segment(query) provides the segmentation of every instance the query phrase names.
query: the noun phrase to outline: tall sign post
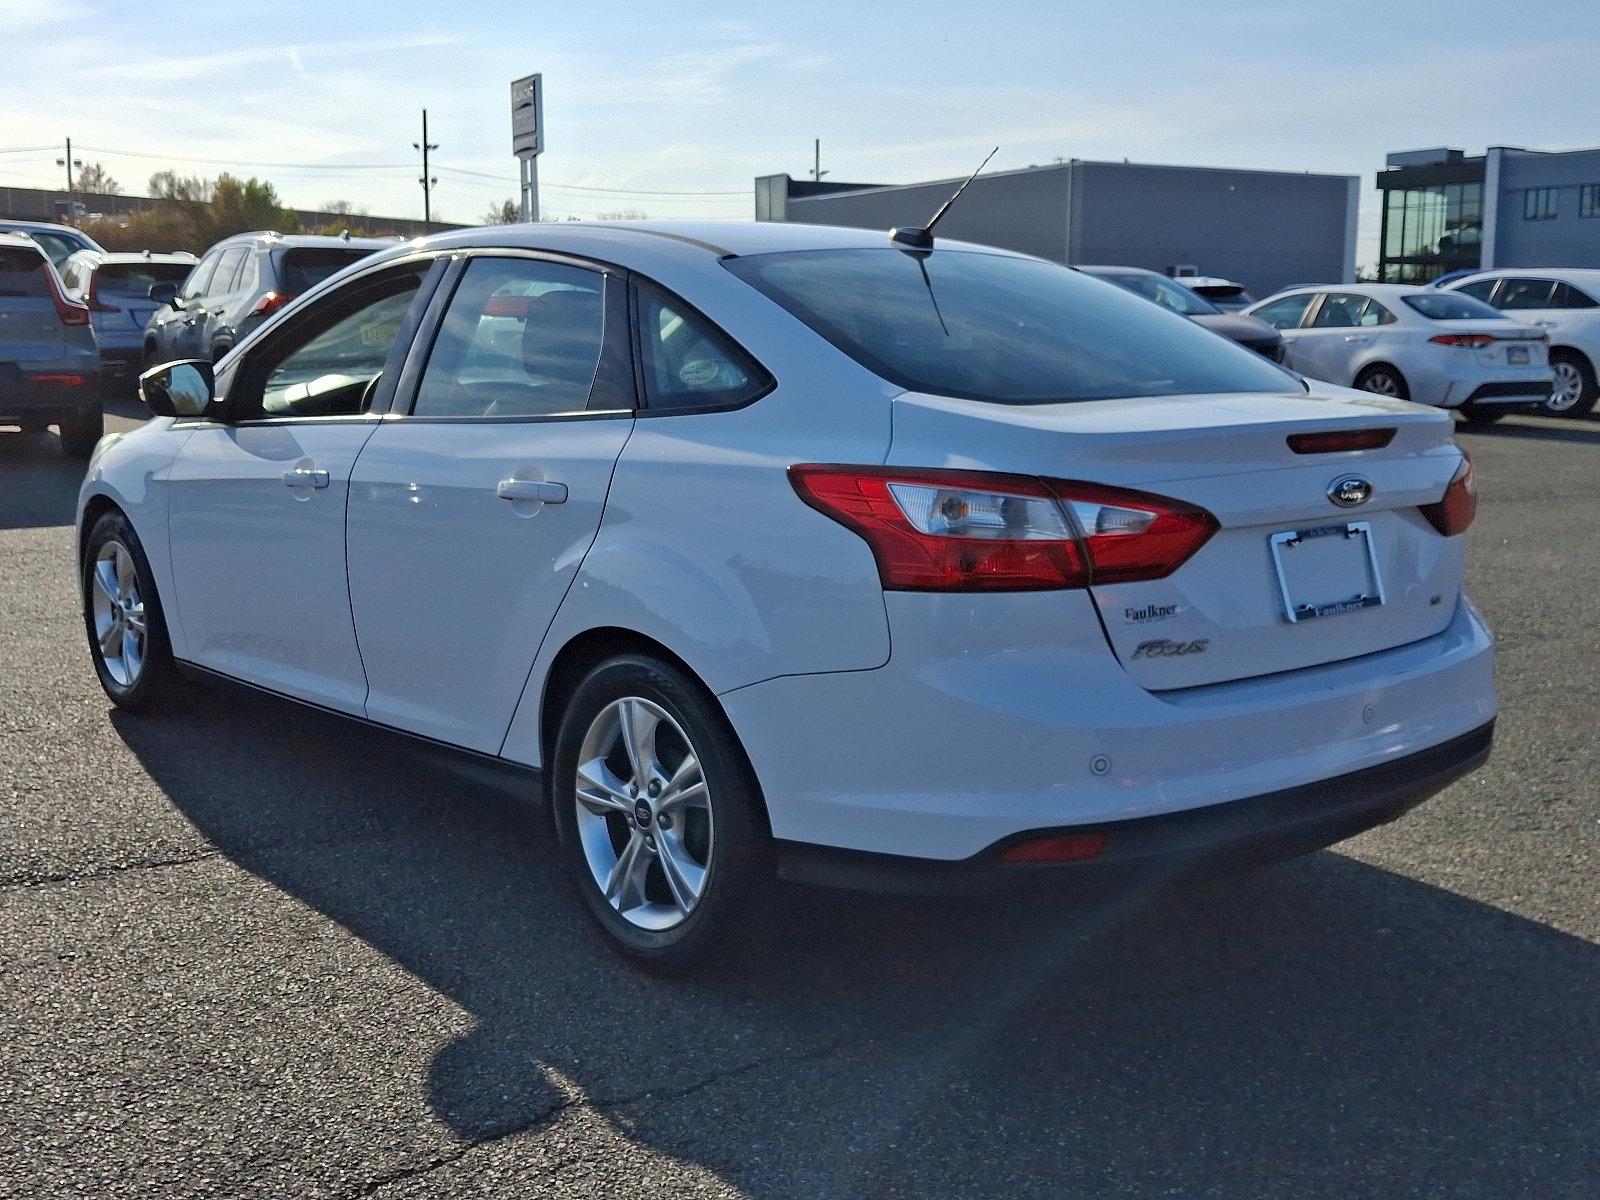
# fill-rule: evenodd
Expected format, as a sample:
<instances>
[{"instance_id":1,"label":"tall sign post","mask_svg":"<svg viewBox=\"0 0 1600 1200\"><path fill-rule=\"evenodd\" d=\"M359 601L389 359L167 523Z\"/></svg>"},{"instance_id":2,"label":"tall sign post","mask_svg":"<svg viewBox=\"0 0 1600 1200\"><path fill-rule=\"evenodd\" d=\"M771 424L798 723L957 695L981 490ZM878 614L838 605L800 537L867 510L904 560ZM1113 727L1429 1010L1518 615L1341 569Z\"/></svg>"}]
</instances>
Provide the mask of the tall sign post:
<instances>
[{"instance_id":1,"label":"tall sign post","mask_svg":"<svg viewBox=\"0 0 1600 1200\"><path fill-rule=\"evenodd\" d=\"M521 221L538 222L539 216L537 158L544 148L542 108L542 74L536 73L512 81L511 88L512 130L513 153L518 157L521 198Z\"/></svg>"}]
</instances>

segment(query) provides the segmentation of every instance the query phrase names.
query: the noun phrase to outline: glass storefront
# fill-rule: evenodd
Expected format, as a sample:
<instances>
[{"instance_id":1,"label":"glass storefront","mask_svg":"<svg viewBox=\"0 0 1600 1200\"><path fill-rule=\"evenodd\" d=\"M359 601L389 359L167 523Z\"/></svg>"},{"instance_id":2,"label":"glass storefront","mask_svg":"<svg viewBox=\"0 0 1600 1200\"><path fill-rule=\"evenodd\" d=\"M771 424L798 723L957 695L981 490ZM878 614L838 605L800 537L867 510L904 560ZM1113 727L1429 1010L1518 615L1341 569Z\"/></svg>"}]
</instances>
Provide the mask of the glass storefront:
<instances>
[{"instance_id":1,"label":"glass storefront","mask_svg":"<svg viewBox=\"0 0 1600 1200\"><path fill-rule=\"evenodd\" d=\"M1385 189L1379 278L1386 283L1425 283L1451 270L1476 268L1480 262L1482 234L1482 182L1453 182Z\"/></svg>"}]
</instances>

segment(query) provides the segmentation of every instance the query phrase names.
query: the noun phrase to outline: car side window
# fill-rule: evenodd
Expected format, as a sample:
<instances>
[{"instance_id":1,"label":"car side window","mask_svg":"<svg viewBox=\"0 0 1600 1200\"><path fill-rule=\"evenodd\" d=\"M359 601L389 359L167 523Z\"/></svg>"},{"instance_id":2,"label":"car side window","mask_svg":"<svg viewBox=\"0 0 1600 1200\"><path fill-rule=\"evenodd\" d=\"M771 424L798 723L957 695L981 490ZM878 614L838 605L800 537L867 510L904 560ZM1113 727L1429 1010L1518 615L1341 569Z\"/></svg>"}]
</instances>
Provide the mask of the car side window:
<instances>
[{"instance_id":1,"label":"car side window","mask_svg":"<svg viewBox=\"0 0 1600 1200\"><path fill-rule=\"evenodd\" d=\"M1504 280L1494 302L1495 307L1504 310L1532 310L1549 308L1554 285L1552 279L1512 278Z\"/></svg>"},{"instance_id":2,"label":"car side window","mask_svg":"<svg viewBox=\"0 0 1600 1200\"><path fill-rule=\"evenodd\" d=\"M1315 329L1360 327L1363 323L1362 317L1370 302L1368 297L1345 293L1330 293L1326 295L1310 326Z\"/></svg>"},{"instance_id":3,"label":"car side window","mask_svg":"<svg viewBox=\"0 0 1600 1200\"><path fill-rule=\"evenodd\" d=\"M1479 300L1488 303L1498 281L1497 279L1491 278L1472 282L1460 287L1455 290Z\"/></svg>"},{"instance_id":4,"label":"car side window","mask_svg":"<svg viewBox=\"0 0 1600 1200\"><path fill-rule=\"evenodd\" d=\"M487 256L470 259L447 308L414 398L413 415L428 417L525 417L580 413L589 406L605 343L605 276L597 270L538 259Z\"/></svg>"},{"instance_id":5,"label":"car side window","mask_svg":"<svg viewBox=\"0 0 1600 1200\"><path fill-rule=\"evenodd\" d=\"M256 418L350 416L364 412L420 290L427 264L421 264L345 287L314 306L245 358L227 398L235 420Z\"/></svg>"},{"instance_id":6,"label":"car side window","mask_svg":"<svg viewBox=\"0 0 1600 1200\"><path fill-rule=\"evenodd\" d=\"M1376 300L1369 298L1366 307L1362 309L1358 318L1358 324L1363 327L1372 327L1397 323L1397 319L1394 313Z\"/></svg>"},{"instance_id":7,"label":"car side window","mask_svg":"<svg viewBox=\"0 0 1600 1200\"><path fill-rule=\"evenodd\" d=\"M247 247L237 246L227 249L218 261L211 283L206 290L208 294L219 295L231 292L236 275L247 254Z\"/></svg>"},{"instance_id":8,"label":"car side window","mask_svg":"<svg viewBox=\"0 0 1600 1200\"><path fill-rule=\"evenodd\" d=\"M771 384L771 377L725 333L685 303L652 284L640 283L636 291L637 332L648 408L657 409L728 407L748 402L763 393Z\"/></svg>"},{"instance_id":9,"label":"car side window","mask_svg":"<svg viewBox=\"0 0 1600 1200\"><path fill-rule=\"evenodd\" d=\"M1575 287L1564 282L1557 282L1550 307L1557 309L1585 309L1597 307L1597 303L1592 297Z\"/></svg>"},{"instance_id":10,"label":"car side window","mask_svg":"<svg viewBox=\"0 0 1600 1200\"><path fill-rule=\"evenodd\" d=\"M1298 328L1314 295L1310 293L1287 296L1278 300L1270 301L1254 311L1254 316L1279 330L1293 329Z\"/></svg>"},{"instance_id":11,"label":"car side window","mask_svg":"<svg viewBox=\"0 0 1600 1200\"><path fill-rule=\"evenodd\" d=\"M66 259L83 247L70 239L54 234L41 231L29 235L43 248L53 264L60 268Z\"/></svg>"},{"instance_id":12,"label":"car side window","mask_svg":"<svg viewBox=\"0 0 1600 1200\"><path fill-rule=\"evenodd\" d=\"M186 279L179 293L179 299L194 300L205 293L221 255L220 253L212 253L203 258Z\"/></svg>"}]
</instances>

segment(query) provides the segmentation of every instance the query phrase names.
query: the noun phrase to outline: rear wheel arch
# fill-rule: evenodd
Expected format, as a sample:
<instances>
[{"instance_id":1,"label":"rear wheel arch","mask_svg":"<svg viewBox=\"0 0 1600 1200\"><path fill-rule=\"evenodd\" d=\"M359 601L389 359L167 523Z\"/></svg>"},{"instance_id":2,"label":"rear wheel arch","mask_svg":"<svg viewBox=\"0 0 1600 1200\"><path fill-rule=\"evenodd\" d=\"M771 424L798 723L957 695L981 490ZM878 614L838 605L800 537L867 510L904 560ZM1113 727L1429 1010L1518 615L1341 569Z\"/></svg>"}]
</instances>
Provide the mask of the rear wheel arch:
<instances>
[{"instance_id":1,"label":"rear wheel arch","mask_svg":"<svg viewBox=\"0 0 1600 1200\"><path fill-rule=\"evenodd\" d=\"M1389 374L1399 383L1401 391L1400 398L1409 398L1409 384L1403 371L1387 360L1378 360L1363 364L1354 377L1352 386L1358 389L1363 389L1364 381L1373 374L1381 371Z\"/></svg>"},{"instance_id":2,"label":"rear wheel arch","mask_svg":"<svg viewBox=\"0 0 1600 1200\"><path fill-rule=\"evenodd\" d=\"M544 679L540 704L540 759L548 773L552 765L557 735L571 695L584 678L600 663L620 655L635 654L656 658L673 665L697 684L711 707L726 724L754 780L756 776L724 706L694 667L663 643L634 630L613 626L588 629L572 637L553 658ZM757 781L759 813L768 837L772 836L765 798Z\"/></svg>"}]
</instances>

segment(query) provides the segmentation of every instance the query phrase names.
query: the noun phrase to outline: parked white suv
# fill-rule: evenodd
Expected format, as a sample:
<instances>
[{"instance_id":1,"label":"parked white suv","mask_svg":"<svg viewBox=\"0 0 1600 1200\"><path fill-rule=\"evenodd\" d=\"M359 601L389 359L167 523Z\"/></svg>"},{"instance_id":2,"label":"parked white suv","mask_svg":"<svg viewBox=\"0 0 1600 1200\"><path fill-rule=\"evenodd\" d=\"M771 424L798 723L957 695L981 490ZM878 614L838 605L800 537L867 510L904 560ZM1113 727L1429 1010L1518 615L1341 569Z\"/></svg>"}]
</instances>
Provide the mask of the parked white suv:
<instances>
[{"instance_id":1,"label":"parked white suv","mask_svg":"<svg viewBox=\"0 0 1600 1200\"><path fill-rule=\"evenodd\" d=\"M1591 413L1600 395L1596 366L1600 363L1600 269L1504 269L1478 273L1450 282L1442 290L1458 292L1481 300L1509 317L1541 327L1550 339L1549 359L1554 372L1554 388L1543 406L1549 414L1574 417Z\"/></svg>"},{"instance_id":2,"label":"parked white suv","mask_svg":"<svg viewBox=\"0 0 1600 1200\"><path fill-rule=\"evenodd\" d=\"M546 795L577 894L618 949L656 967L684 966L757 907L767 874L851 884L944 888L1122 875L1160 882L1200 865L1308 851L1397 816L1484 760L1496 711L1489 636L1461 586L1474 486L1446 414L1391 399L1307 386L1272 363L1122 289L1039 259L952 242L910 251L865 231L777 223L516 226L451 232L377 255L294 302L219 363L173 363L145 374L142 394L159 417L99 450L81 492L79 547L84 615L95 671L117 705L138 710L185 696L193 671L230 678L517 768L529 796Z\"/></svg>"}]
</instances>

